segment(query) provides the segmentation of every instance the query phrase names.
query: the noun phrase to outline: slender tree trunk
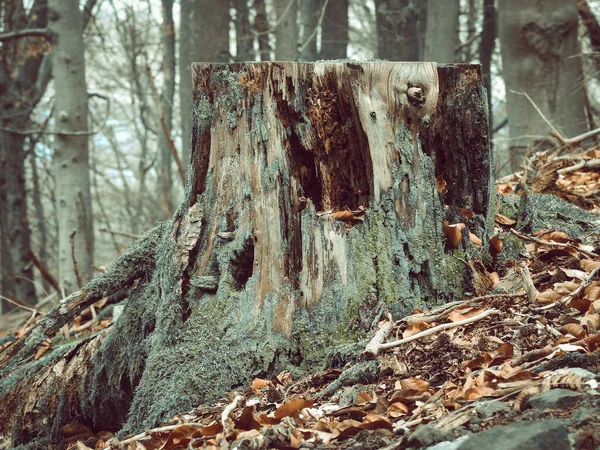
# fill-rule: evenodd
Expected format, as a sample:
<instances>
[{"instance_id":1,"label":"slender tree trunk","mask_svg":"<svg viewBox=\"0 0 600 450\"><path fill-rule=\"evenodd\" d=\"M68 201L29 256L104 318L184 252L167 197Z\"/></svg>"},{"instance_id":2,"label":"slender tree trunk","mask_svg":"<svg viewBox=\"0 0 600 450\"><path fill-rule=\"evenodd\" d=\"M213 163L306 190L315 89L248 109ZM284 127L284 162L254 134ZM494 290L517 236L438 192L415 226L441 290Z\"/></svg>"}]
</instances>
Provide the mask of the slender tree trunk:
<instances>
[{"instance_id":1,"label":"slender tree trunk","mask_svg":"<svg viewBox=\"0 0 600 450\"><path fill-rule=\"evenodd\" d=\"M298 56L298 45L299 29L297 20L298 14L298 0L274 0L273 3L276 17L275 40L275 60L280 61L295 61Z\"/></svg>"},{"instance_id":2,"label":"slender tree trunk","mask_svg":"<svg viewBox=\"0 0 600 450\"><path fill-rule=\"evenodd\" d=\"M576 0L577 9L582 22L585 26L588 32L591 46L594 53L593 58L597 70L595 76L598 78L600 74L600 24L597 19L586 0Z\"/></svg>"},{"instance_id":3,"label":"slender tree trunk","mask_svg":"<svg viewBox=\"0 0 600 450\"><path fill-rule=\"evenodd\" d=\"M375 0L379 58L394 61L418 61L420 57L418 25L418 10L414 3L414 0Z\"/></svg>"},{"instance_id":4,"label":"slender tree trunk","mask_svg":"<svg viewBox=\"0 0 600 450\"><path fill-rule=\"evenodd\" d=\"M179 88L181 115L182 139L182 160L185 166L189 163L190 141L192 121L192 85L190 67L193 62L229 62L229 23L230 19L228 6L229 2L220 0L181 0L180 13L180 36L185 37L179 41L180 55L179 62L180 84Z\"/></svg>"},{"instance_id":5,"label":"slender tree trunk","mask_svg":"<svg viewBox=\"0 0 600 450\"><path fill-rule=\"evenodd\" d=\"M271 58L271 48L269 42L269 23L264 0L254 0L255 14L254 29L257 34L260 60L263 61L269 61Z\"/></svg>"},{"instance_id":6,"label":"slender tree trunk","mask_svg":"<svg viewBox=\"0 0 600 450\"><path fill-rule=\"evenodd\" d=\"M2 206L0 225L3 252L2 261L2 295L26 303L35 303L36 298L33 271L27 252L30 248L30 230L27 218L27 201L24 162L24 152L23 148L24 136L14 133L0 131L0 169L2 176L0 182L0 194ZM5 302L3 309L5 312L12 309L14 305Z\"/></svg>"},{"instance_id":7,"label":"slender tree trunk","mask_svg":"<svg viewBox=\"0 0 600 450\"><path fill-rule=\"evenodd\" d=\"M38 249L37 256L44 266L48 268L48 229L44 209L44 205L42 201L42 194L39 177L37 156L35 149L35 142L30 145L30 160L32 184L32 201L35 212L36 224L36 230L38 242ZM42 280L45 291L50 291L52 288L46 279Z\"/></svg>"},{"instance_id":8,"label":"slender tree trunk","mask_svg":"<svg viewBox=\"0 0 600 450\"><path fill-rule=\"evenodd\" d=\"M53 48L53 74L56 97L54 108L55 126L58 131L54 143L54 162L55 168L59 242L58 256L59 284L68 293L78 289L80 282L87 282L92 278L94 246L92 208L89 169L88 136L87 86L85 76L85 60L82 30L82 18L78 0L49 0L50 18L49 25L55 37ZM83 133L83 135L72 135L68 133ZM69 238L75 232L74 239Z\"/></svg>"},{"instance_id":9,"label":"slender tree trunk","mask_svg":"<svg viewBox=\"0 0 600 450\"><path fill-rule=\"evenodd\" d=\"M511 148L511 169L517 170L531 140L544 138L549 130L549 126L521 92L527 93L535 104L551 123L569 138L587 130L583 92L579 87L582 75L580 64L573 58L579 53L577 35L578 16L575 4L572 0L548 0L541 2L534 0L499 0L500 38L504 76L507 93L507 109L510 132L513 144Z\"/></svg>"},{"instance_id":10,"label":"slender tree trunk","mask_svg":"<svg viewBox=\"0 0 600 450\"><path fill-rule=\"evenodd\" d=\"M251 61L255 60L254 41L253 37L251 33L250 19L249 15L250 11L249 7L248 0L234 0L234 3L236 11L236 19L235 23L236 31L236 61Z\"/></svg>"},{"instance_id":11,"label":"slender tree trunk","mask_svg":"<svg viewBox=\"0 0 600 450\"><path fill-rule=\"evenodd\" d=\"M488 141L485 100L478 67L469 65L437 67L434 63L345 62L304 64L275 62L224 65L207 63L194 65L194 133L187 195L172 220L150 231L115 262L115 266L49 313L38 326L0 353L0 434L11 446L38 438L60 440L61 425L76 419L100 429L119 429L126 420L125 432L134 432L171 418L173 414L219 398L233 386L243 386L254 377L267 378L292 365L300 373L330 364L329 353L361 342L373 329L384 310L400 318L425 301L435 303L462 297L469 270L462 259L473 252L466 241L460 259L445 251L443 220L455 221L460 207L476 214L467 226L484 241L493 230L496 207ZM88 305L138 280L121 318L97 336L77 344L59 347L40 361L28 362L38 346ZM452 189L440 194L435 183L442 175Z\"/></svg>"},{"instance_id":12,"label":"slender tree trunk","mask_svg":"<svg viewBox=\"0 0 600 450\"><path fill-rule=\"evenodd\" d=\"M424 61L434 61L440 63L450 63L455 61L455 50L459 41L458 38L458 30L460 7L460 0L428 0L427 11L427 26L424 57Z\"/></svg>"},{"instance_id":13,"label":"slender tree trunk","mask_svg":"<svg viewBox=\"0 0 600 450\"><path fill-rule=\"evenodd\" d=\"M493 129L492 86L492 79L491 68L497 34L497 26L495 0L483 0L483 19L480 46L479 47L479 58L482 70L483 83L487 93L489 115L490 129Z\"/></svg>"},{"instance_id":14,"label":"slender tree trunk","mask_svg":"<svg viewBox=\"0 0 600 450\"><path fill-rule=\"evenodd\" d=\"M332 59L343 59L347 58L347 51L349 40L349 24L348 20L349 0L329 0L325 13L322 28L321 51L320 58L325 60Z\"/></svg>"},{"instance_id":15,"label":"slender tree trunk","mask_svg":"<svg viewBox=\"0 0 600 450\"><path fill-rule=\"evenodd\" d=\"M427 25L427 6L428 2L425 0L421 0L416 3L418 18L418 29L419 51L419 60L424 61L425 48Z\"/></svg>"},{"instance_id":16,"label":"slender tree trunk","mask_svg":"<svg viewBox=\"0 0 600 450\"><path fill-rule=\"evenodd\" d=\"M300 0L300 11L299 15L301 26L300 38L299 41L300 45L306 45L302 53L299 57L299 61L314 61L318 59L317 44L318 32L314 33L318 26L318 20L321 9L322 0ZM323 33L324 29L320 32Z\"/></svg>"},{"instance_id":17,"label":"slender tree trunk","mask_svg":"<svg viewBox=\"0 0 600 450\"><path fill-rule=\"evenodd\" d=\"M173 0L162 0L163 30L163 63L162 67L163 85L161 96L162 111L167 129L171 132L172 128L173 106L175 87L175 72L176 68L175 53L175 30L173 18ZM165 220L171 216L174 210L173 195L172 187L173 183L172 170L172 157L170 148L170 144L167 137L164 132L160 134L159 146L158 173L158 196L161 205L160 220Z\"/></svg>"}]
</instances>

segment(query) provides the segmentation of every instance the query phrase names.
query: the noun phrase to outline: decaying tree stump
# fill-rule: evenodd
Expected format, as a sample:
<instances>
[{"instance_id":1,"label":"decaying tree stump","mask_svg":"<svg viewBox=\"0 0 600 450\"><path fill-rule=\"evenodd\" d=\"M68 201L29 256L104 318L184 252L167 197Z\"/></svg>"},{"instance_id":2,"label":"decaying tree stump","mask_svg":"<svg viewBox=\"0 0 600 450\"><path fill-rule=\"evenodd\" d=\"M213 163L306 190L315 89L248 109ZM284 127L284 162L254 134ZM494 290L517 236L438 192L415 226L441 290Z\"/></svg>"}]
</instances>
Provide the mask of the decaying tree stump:
<instances>
[{"instance_id":1,"label":"decaying tree stump","mask_svg":"<svg viewBox=\"0 0 600 450\"><path fill-rule=\"evenodd\" d=\"M60 425L75 420L103 429L133 431L170 418L175 413L212 400L258 376L266 377L287 368L297 373L323 368L332 349L363 339L386 308L397 318L417 305L437 303L461 295L469 276L463 261L444 249L443 221L464 222L461 207L475 212L467 227L484 240L493 221L494 209L486 99L478 67L469 65L436 67L433 63L348 62L270 63L194 65L193 137L186 198L171 222L159 226L115 263L113 269L90 284L28 334L0 353L0 397L5 408L0 413L0 434L12 444L60 439ZM35 362L28 361L39 343L86 306L136 281L122 316L108 329L87 341L65 345ZM50 379L55 390L30 394L48 384Z\"/></svg>"}]
</instances>

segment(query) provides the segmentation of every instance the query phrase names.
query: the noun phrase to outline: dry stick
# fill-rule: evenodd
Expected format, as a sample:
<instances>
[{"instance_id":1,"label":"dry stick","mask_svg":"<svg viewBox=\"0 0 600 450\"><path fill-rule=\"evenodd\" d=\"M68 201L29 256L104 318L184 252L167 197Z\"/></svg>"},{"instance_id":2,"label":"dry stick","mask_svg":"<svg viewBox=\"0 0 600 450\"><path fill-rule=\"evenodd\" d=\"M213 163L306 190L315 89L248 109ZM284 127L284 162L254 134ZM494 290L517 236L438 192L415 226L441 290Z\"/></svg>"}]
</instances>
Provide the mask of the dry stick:
<instances>
[{"instance_id":1,"label":"dry stick","mask_svg":"<svg viewBox=\"0 0 600 450\"><path fill-rule=\"evenodd\" d=\"M373 356L377 356L381 347L381 346L390 333L394 325L393 319L389 312L386 311L386 316L387 320L376 333L369 343L367 344L366 348L363 353L364 355Z\"/></svg>"},{"instance_id":2,"label":"dry stick","mask_svg":"<svg viewBox=\"0 0 600 450\"><path fill-rule=\"evenodd\" d=\"M165 136L167 140L169 148L176 163L181 180L183 185L185 185L186 181L185 171L172 137L171 133L166 123L165 116L155 83L149 66L146 66L146 70L151 90L158 112L159 120Z\"/></svg>"},{"instance_id":3,"label":"dry stick","mask_svg":"<svg viewBox=\"0 0 600 450\"><path fill-rule=\"evenodd\" d=\"M231 428L228 430L227 421L229 420L229 416L242 400L243 402L244 397L240 395L236 395L233 401L228 405L224 409L221 415L221 423L224 431L230 431Z\"/></svg>"},{"instance_id":4,"label":"dry stick","mask_svg":"<svg viewBox=\"0 0 600 450\"><path fill-rule=\"evenodd\" d=\"M16 300L11 299L7 297L0 295L0 299L4 300L22 309L35 313L40 313L40 311L32 307L26 305Z\"/></svg>"},{"instance_id":5,"label":"dry stick","mask_svg":"<svg viewBox=\"0 0 600 450\"><path fill-rule=\"evenodd\" d=\"M552 241L548 241L531 236L526 235L519 232L513 229L509 229L510 232L519 238L539 244L557 248L567 248L572 249L591 258L600 258L600 256L594 253L577 247L572 244L566 243L560 243Z\"/></svg>"},{"instance_id":6,"label":"dry stick","mask_svg":"<svg viewBox=\"0 0 600 450\"><path fill-rule=\"evenodd\" d=\"M512 298L522 297L528 295L525 293L499 293L495 294L489 294L459 301L453 301L433 310L405 317L402 321L406 321L407 323L412 324L424 321L435 321L451 310L457 307L465 304L469 304L487 300L489 299Z\"/></svg>"},{"instance_id":7,"label":"dry stick","mask_svg":"<svg viewBox=\"0 0 600 450\"><path fill-rule=\"evenodd\" d=\"M151 437L152 434L155 434L174 430L184 425L193 427L198 428L204 428L205 425L197 423L181 423L179 424L171 425L160 427L145 431L137 435L131 437L122 441L115 442L115 444L122 447L128 444L138 441L145 440ZM103 446L102 450L109 450L115 447L111 445L104 447Z\"/></svg>"},{"instance_id":8,"label":"dry stick","mask_svg":"<svg viewBox=\"0 0 600 450\"><path fill-rule=\"evenodd\" d=\"M99 231L102 232L108 233L114 235L121 236L133 239L138 239L142 236L125 232L117 231L106 228L100 228Z\"/></svg>"},{"instance_id":9,"label":"dry stick","mask_svg":"<svg viewBox=\"0 0 600 450\"><path fill-rule=\"evenodd\" d=\"M78 269L78 266L75 255L75 245L74 238L76 234L76 230L73 230L69 237L70 241L71 248L71 252L73 264L73 268L76 276L78 287L81 289L83 285L82 279ZM63 299L65 296L63 292L63 294Z\"/></svg>"},{"instance_id":10,"label":"dry stick","mask_svg":"<svg viewBox=\"0 0 600 450\"><path fill-rule=\"evenodd\" d=\"M31 261L37 268L44 279L60 294L60 289L57 281L37 257L31 249L27 249L27 254Z\"/></svg>"},{"instance_id":11,"label":"dry stick","mask_svg":"<svg viewBox=\"0 0 600 450\"><path fill-rule=\"evenodd\" d=\"M451 323L445 323L418 333L407 338L402 339L382 344L379 348L379 350L385 350L399 346L404 344L441 331L473 323L492 315L496 315L500 313L500 311L494 309L490 309L480 314L463 320Z\"/></svg>"},{"instance_id":12,"label":"dry stick","mask_svg":"<svg viewBox=\"0 0 600 450\"><path fill-rule=\"evenodd\" d=\"M592 160L585 160L578 163L572 166L567 167L557 170L557 174L563 174L572 172L580 169L587 168L595 169L600 167L600 159L596 159Z\"/></svg>"}]
</instances>

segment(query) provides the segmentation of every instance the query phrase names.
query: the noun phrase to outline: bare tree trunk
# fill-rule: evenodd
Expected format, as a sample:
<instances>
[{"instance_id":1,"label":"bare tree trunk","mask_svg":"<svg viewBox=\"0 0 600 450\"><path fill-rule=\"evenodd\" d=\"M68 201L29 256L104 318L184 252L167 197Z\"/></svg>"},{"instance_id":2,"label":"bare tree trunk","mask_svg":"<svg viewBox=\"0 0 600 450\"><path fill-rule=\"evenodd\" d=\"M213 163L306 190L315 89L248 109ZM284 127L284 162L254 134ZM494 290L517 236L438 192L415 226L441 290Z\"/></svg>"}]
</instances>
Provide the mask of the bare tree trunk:
<instances>
[{"instance_id":1,"label":"bare tree trunk","mask_svg":"<svg viewBox=\"0 0 600 450\"><path fill-rule=\"evenodd\" d=\"M440 63L450 63L455 61L455 50L459 41L458 38L458 30L460 7L460 0L428 0L427 11L427 27L424 56L424 61L434 61Z\"/></svg>"},{"instance_id":2,"label":"bare tree trunk","mask_svg":"<svg viewBox=\"0 0 600 450\"><path fill-rule=\"evenodd\" d=\"M235 23L236 31L236 61L251 61L255 60L254 41L251 31L249 14L250 12L248 0L234 0L234 3L236 11L236 19Z\"/></svg>"},{"instance_id":3,"label":"bare tree trunk","mask_svg":"<svg viewBox=\"0 0 600 450\"><path fill-rule=\"evenodd\" d=\"M275 60L280 61L295 61L298 56L298 45L299 29L297 21L298 13L298 0L274 0L273 2L276 18L275 33Z\"/></svg>"},{"instance_id":4,"label":"bare tree trunk","mask_svg":"<svg viewBox=\"0 0 600 450\"><path fill-rule=\"evenodd\" d=\"M418 10L413 0L375 0L379 58L394 61L418 61L420 57L418 26Z\"/></svg>"},{"instance_id":5,"label":"bare tree trunk","mask_svg":"<svg viewBox=\"0 0 600 450\"><path fill-rule=\"evenodd\" d=\"M416 3L418 18L418 27L419 53L419 60L424 61L425 48L427 25L427 0L423 0Z\"/></svg>"},{"instance_id":6,"label":"bare tree trunk","mask_svg":"<svg viewBox=\"0 0 600 450\"><path fill-rule=\"evenodd\" d=\"M549 126L522 93L528 94L536 105L552 124L570 138L587 130L583 92L580 87L582 75L580 65L572 57L579 53L577 38L578 17L575 3L571 0L547 0L543 2L532 0L499 0L500 38L504 75L507 92L507 109L510 132L513 144L511 148L511 169L517 170L531 140L541 139L548 134Z\"/></svg>"},{"instance_id":7,"label":"bare tree trunk","mask_svg":"<svg viewBox=\"0 0 600 450\"><path fill-rule=\"evenodd\" d=\"M318 26L318 20L321 9L322 0L300 0L300 11L299 16L301 25L301 29L299 43L305 47L302 53L299 57L299 61L314 61L318 59L317 42L318 32L314 33ZM323 27L322 34L324 31Z\"/></svg>"},{"instance_id":8,"label":"bare tree trunk","mask_svg":"<svg viewBox=\"0 0 600 450\"><path fill-rule=\"evenodd\" d=\"M490 129L493 129L492 86L492 79L491 68L497 34L497 26L495 0L483 0L483 19L480 46L479 47L479 59L482 70L483 83L487 93L489 112Z\"/></svg>"},{"instance_id":9,"label":"bare tree trunk","mask_svg":"<svg viewBox=\"0 0 600 450\"><path fill-rule=\"evenodd\" d=\"M365 339L384 309L399 318L424 301L436 303L461 296L469 277L464 262L445 251L442 221L455 221L458 208L467 208L476 214L467 227L485 240L494 227L495 204L484 94L478 67L466 65L439 67L432 63L344 62L276 63L206 64L194 65L194 130L189 180L185 199L173 219L150 231L115 262L115 266L49 313L34 329L0 353L0 433L12 446L35 438L60 440L60 426L76 418L101 429L119 429L126 420L125 433L149 427L181 411L215 399L234 386L244 385L254 377L269 377L292 365L301 373L330 364L327 354ZM136 287L119 321L97 337L72 346L59 347L42 360L25 363L41 342L90 304L137 280ZM435 186L442 173L452 190L442 195ZM473 250L465 240L464 256Z\"/></svg>"},{"instance_id":10,"label":"bare tree trunk","mask_svg":"<svg viewBox=\"0 0 600 450\"><path fill-rule=\"evenodd\" d=\"M162 71L163 79L163 86L160 99L162 112L167 129L171 134L172 128L173 106L175 87L175 72L176 68L175 53L175 30L173 18L173 0L162 0L163 30L163 67ZM171 168L172 158L169 141L165 131L160 134L159 146L158 171L158 197L160 200L160 220L165 220L173 215L174 207L172 186L173 184L172 170Z\"/></svg>"},{"instance_id":11,"label":"bare tree trunk","mask_svg":"<svg viewBox=\"0 0 600 450\"><path fill-rule=\"evenodd\" d=\"M54 34L53 59L52 70L56 95L54 109L55 125L57 132L54 142L54 161L56 177L56 189L59 241L58 258L59 284L67 292L72 292L78 289L81 282L85 283L92 278L94 246L92 208L89 170L88 131L88 99L85 75L85 58L84 51L82 18L78 0L49 0L49 27ZM72 246L70 236L75 233Z\"/></svg>"},{"instance_id":12,"label":"bare tree trunk","mask_svg":"<svg viewBox=\"0 0 600 450\"><path fill-rule=\"evenodd\" d=\"M36 229L38 248L37 257L45 267L48 267L48 232L42 199L42 195L39 177L37 157L35 149L36 143L31 141L29 150L30 154L30 160L32 184L32 201L35 212L36 224ZM52 288L45 277L42 282L45 290L48 291Z\"/></svg>"},{"instance_id":13,"label":"bare tree trunk","mask_svg":"<svg viewBox=\"0 0 600 450\"><path fill-rule=\"evenodd\" d=\"M325 13L322 28L321 53L320 59L343 59L347 58L347 51L349 40L349 24L348 20L349 0L329 0Z\"/></svg>"},{"instance_id":14,"label":"bare tree trunk","mask_svg":"<svg viewBox=\"0 0 600 450\"><path fill-rule=\"evenodd\" d=\"M42 95L47 84L38 83L38 72L42 70L43 53L28 50L44 43L44 37L26 37L16 40L3 42L0 52L0 114L2 118L0 125L4 130L0 132L0 231L2 257L0 264L1 294L29 303L35 303L36 297L33 281L33 273L27 252L30 248L30 231L27 210L27 197L24 164L26 153L23 148L24 138L18 131L28 127L30 114ZM43 0L35 0L27 12L21 0L1 4L3 32L15 31L25 28L45 28L47 21L47 2ZM4 304L4 311L12 309L14 305Z\"/></svg>"},{"instance_id":15,"label":"bare tree trunk","mask_svg":"<svg viewBox=\"0 0 600 450\"><path fill-rule=\"evenodd\" d=\"M254 29L257 34L260 60L263 61L269 61L271 58L271 48L269 42L269 23L264 0L254 0L254 6L256 12L254 24Z\"/></svg>"},{"instance_id":16,"label":"bare tree trunk","mask_svg":"<svg viewBox=\"0 0 600 450\"><path fill-rule=\"evenodd\" d=\"M181 115L182 139L182 160L185 166L189 163L191 129L192 119L192 85L190 67L193 62L229 62L229 15L228 2L219 0L181 0L180 13L180 36L186 37L180 40L180 53L179 63L180 83L179 88Z\"/></svg>"}]
</instances>

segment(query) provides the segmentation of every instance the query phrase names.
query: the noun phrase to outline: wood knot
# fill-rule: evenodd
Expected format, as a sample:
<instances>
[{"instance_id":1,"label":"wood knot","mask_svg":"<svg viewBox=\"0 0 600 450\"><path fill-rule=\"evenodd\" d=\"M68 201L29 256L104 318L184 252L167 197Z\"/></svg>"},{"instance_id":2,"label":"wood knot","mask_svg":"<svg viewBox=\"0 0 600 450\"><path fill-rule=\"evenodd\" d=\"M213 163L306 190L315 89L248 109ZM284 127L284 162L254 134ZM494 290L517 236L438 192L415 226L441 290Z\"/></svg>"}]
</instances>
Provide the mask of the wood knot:
<instances>
[{"instance_id":1,"label":"wood knot","mask_svg":"<svg viewBox=\"0 0 600 450\"><path fill-rule=\"evenodd\" d=\"M417 86L412 86L407 89L407 93L408 99L412 106L417 107L422 107L425 101L425 99L422 88Z\"/></svg>"}]
</instances>

